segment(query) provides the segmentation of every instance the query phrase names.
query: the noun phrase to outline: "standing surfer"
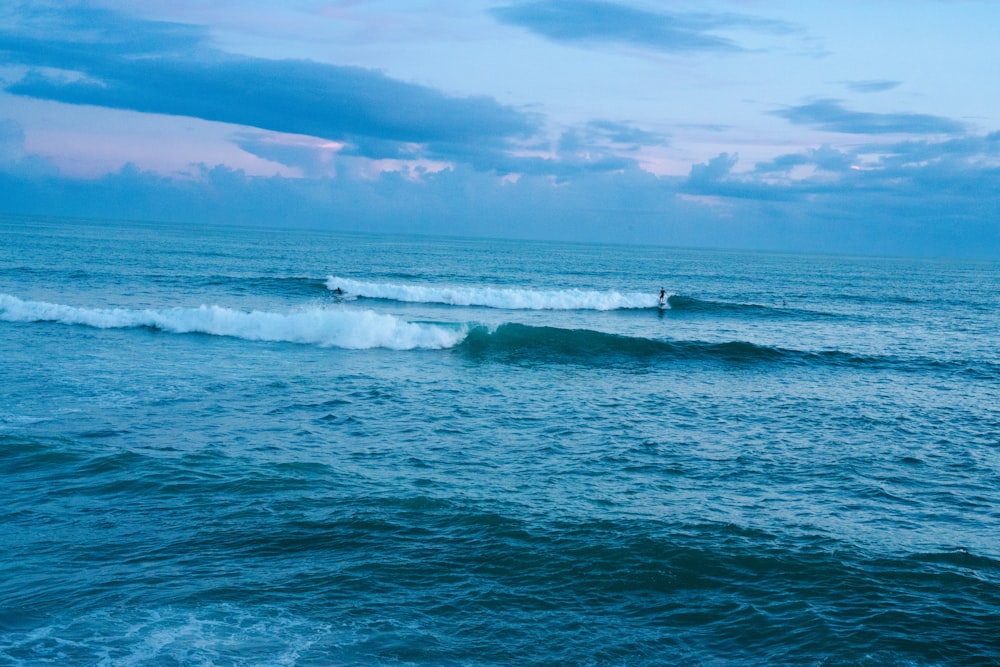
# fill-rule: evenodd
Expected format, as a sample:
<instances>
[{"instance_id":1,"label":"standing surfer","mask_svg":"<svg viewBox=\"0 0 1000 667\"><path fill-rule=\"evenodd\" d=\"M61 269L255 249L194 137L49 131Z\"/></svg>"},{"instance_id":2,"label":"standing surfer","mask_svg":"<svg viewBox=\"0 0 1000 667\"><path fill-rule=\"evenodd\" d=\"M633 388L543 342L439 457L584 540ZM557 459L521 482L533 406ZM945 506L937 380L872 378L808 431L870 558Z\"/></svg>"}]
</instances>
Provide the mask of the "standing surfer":
<instances>
[{"instance_id":1,"label":"standing surfer","mask_svg":"<svg viewBox=\"0 0 1000 667\"><path fill-rule=\"evenodd\" d=\"M661 289L659 297L659 305L662 307L666 305L666 302L665 289L661 287Z\"/></svg>"}]
</instances>

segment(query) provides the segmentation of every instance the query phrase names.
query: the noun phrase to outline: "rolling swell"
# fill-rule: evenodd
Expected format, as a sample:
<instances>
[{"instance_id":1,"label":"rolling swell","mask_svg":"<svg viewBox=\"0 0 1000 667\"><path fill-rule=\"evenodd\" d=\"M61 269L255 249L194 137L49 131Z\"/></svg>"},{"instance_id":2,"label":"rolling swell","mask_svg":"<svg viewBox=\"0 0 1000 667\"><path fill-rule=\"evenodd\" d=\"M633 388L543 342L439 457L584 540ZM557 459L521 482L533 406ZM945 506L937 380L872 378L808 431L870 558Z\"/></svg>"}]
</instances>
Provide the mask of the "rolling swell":
<instances>
[{"instance_id":1,"label":"rolling swell","mask_svg":"<svg viewBox=\"0 0 1000 667\"><path fill-rule=\"evenodd\" d=\"M7 520L51 523L107 538L102 545L52 540L50 530L36 529L19 552L42 553L67 565L47 574L62 585L45 591L49 607L65 604L55 593L91 594L92 604L44 619L49 637L17 617L0 615L0 656L18 655L22 645L44 645L70 664L106 664L109 646L122 663L243 664L248 644L257 650L255 664L699 664L993 664L1000 561L964 550L874 553L836 538L817 534L792 535L730 522L585 516L557 509L534 515L520 505L431 492L370 487L331 461L256 460L209 450L169 457L153 452L108 452L95 444L0 436L0 467L19 492ZM40 610L38 590L23 589L7 594L15 609ZM160 585L148 586L139 605L123 582L148 581L154 576ZM12 560L8 570L27 578L27 559ZM111 522L103 506L118 503Z\"/></svg>"},{"instance_id":2,"label":"rolling swell","mask_svg":"<svg viewBox=\"0 0 1000 667\"><path fill-rule=\"evenodd\" d=\"M662 340L613 334L590 330L506 323L492 330L484 326L474 326L455 349L479 360L493 360L508 363L563 363L596 366L631 363L640 365L664 361L680 362L693 361L727 364L765 364L790 366L843 367L874 370L890 368L900 371L944 370L964 374L995 376L997 369L981 365L971 367L963 362L950 363L927 359L904 359L887 356L862 355L838 350L806 351L757 344L745 341L709 342L694 340Z\"/></svg>"},{"instance_id":3,"label":"rolling swell","mask_svg":"<svg viewBox=\"0 0 1000 667\"><path fill-rule=\"evenodd\" d=\"M671 311L678 314L688 314L715 315L735 317L742 319L755 319L784 318L797 319L801 318L814 319L838 319L843 316L830 313L793 307L783 303L770 305L719 301L700 299L683 295L676 294L668 297L668 304Z\"/></svg>"},{"instance_id":4,"label":"rolling swell","mask_svg":"<svg viewBox=\"0 0 1000 667\"><path fill-rule=\"evenodd\" d=\"M713 360L736 363L773 362L808 356L797 352L743 342L709 343L697 341L667 341L605 333L591 330L573 329L506 323L492 331L482 326L473 328L458 349L476 358L490 358L511 362L559 362L592 365L629 361L642 363L663 360Z\"/></svg>"},{"instance_id":5,"label":"rolling swell","mask_svg":"<svg viewBox=\"0 0 1000 667\"><path fill-rule=\"evenodd\" d=\"M298 276L284 277L259 276L247 278L218 276L213 278L213 285L231 286L232 291L239 293L260 294L269 294L294 297L299 296L313 297L329 295L324 280Z\"/></svg>"},{"instance_id":6,"label":"rolling swell","mask_svg":"<svg viewBox=\"0 0 1000 667\"><path fill-rule=\"evenodd\" d=\"M790 366L848 366L859 369L891 369L907 372L940 371L993 380L1000 374L1000 365L987 362L945 361L923 358L906 359L888 356L861 355L837 350L804 351L742 341L710 342L695 340L664 340L587 330L531 325L509 322L492 329L479 325L408 321L397 316L366 310L314 307L288 312L241 311L214 305L195 308L138 309L116 308L88 308L25 300L0 293L0 322L47 322L103 329L143 329L176 334L201 334L255 341L284 342L350 349L382 348L400 350L453 348L477 360L492 360L507 363L562 363L598 366L613 364L649 364L662 361L702 361L729 364L774 364Z\"/></svg>"}]
</instances>

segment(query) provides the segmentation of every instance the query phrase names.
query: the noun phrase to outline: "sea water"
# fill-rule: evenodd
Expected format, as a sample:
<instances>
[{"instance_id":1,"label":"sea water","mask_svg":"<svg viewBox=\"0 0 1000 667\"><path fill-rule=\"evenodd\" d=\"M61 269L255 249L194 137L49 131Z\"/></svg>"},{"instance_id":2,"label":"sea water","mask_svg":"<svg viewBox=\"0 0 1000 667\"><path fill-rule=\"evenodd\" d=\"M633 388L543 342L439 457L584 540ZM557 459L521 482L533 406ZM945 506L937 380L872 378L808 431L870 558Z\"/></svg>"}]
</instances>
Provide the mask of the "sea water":
<instances>
[{"instance_id":1,"label":"sea water","mask_svg":"<svg viewBox=\"0 0 1000 667\"><path fill-rule=\"evenodd\" d=\"M994 261L915 260L762 254L680 249L5 218L0 227L0 665L564 665L968 665L1000 663L1000 264Z\"/></svg>"}]
</instances>

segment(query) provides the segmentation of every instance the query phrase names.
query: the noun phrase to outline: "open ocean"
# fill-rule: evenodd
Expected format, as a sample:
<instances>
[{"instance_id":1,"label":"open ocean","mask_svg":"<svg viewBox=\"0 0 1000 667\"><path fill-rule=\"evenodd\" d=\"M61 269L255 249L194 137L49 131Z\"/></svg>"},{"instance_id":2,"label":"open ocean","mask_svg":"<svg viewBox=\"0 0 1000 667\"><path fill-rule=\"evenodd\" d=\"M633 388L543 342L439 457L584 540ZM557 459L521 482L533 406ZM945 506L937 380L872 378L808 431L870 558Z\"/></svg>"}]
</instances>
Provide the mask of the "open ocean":
<instances>
[{"instance_id":1,"label":"open ocean","mask_svg":"<svg viewBox=\"0 0 1000 667\"><path fill-rule=\"evenodd\" d=\"M856 258L616 246L5 218L0 219L0 665L1000 665L1000 262ZM670 296L668 309L656 307L661 286Z\"/></svg>"}]
</instances>

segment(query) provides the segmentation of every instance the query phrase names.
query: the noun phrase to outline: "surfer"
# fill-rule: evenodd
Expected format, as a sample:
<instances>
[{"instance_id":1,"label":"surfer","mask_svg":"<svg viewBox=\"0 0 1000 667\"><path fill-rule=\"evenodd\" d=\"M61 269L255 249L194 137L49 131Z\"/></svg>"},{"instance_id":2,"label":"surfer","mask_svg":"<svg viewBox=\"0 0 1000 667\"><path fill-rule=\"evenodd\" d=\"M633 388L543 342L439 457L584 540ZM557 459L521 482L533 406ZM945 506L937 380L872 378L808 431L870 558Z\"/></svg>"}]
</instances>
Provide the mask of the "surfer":
<instances>
[{"instance_id":1,"label":"surfer","mask_svg":"<svg viewBox=\"0 0 1000 667\"><path fill-rule=\"evenodd\" d=\"M661 287L661 289L659 297L659 304L661 307L666 305L666 302L665 289Z\"/></svg>"},{"instance_id":2,"label":"surfer","mask_svg":"<svg viewBox=\"0 0 1000 667\"><path fill-rule=\"evenodd\" d=\"M338 295L343 295L344 293L342 289L338 286L334 291L334 294Z\"/></svg>"}]
</instances>

